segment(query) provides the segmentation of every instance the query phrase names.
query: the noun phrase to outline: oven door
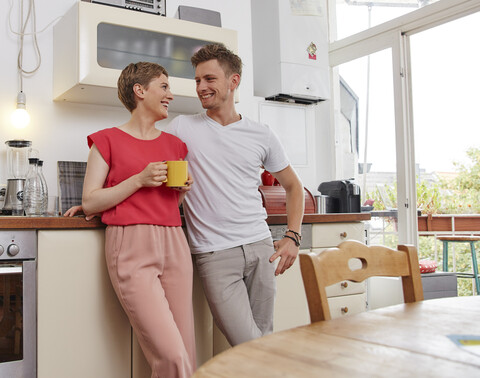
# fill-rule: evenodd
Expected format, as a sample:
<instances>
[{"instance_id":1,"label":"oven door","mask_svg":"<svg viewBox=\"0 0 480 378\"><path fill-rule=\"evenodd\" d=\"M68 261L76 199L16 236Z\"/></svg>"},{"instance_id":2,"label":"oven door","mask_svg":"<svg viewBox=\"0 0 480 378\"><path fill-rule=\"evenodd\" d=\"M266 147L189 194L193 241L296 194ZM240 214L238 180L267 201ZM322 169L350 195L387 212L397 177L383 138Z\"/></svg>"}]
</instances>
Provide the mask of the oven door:
<instances>
[{"instance_id":1,"label":"oven door","mask_svg":"<svg viewBox=\"0 0 480 378\"><path fill-rule=\"evenodd\" d=\"M11 262L0 262L0 377L19 378L27 378L36 377L36 318L35 314L36 302L36 260L31 260Z\"/></svg>"}]
</instances>

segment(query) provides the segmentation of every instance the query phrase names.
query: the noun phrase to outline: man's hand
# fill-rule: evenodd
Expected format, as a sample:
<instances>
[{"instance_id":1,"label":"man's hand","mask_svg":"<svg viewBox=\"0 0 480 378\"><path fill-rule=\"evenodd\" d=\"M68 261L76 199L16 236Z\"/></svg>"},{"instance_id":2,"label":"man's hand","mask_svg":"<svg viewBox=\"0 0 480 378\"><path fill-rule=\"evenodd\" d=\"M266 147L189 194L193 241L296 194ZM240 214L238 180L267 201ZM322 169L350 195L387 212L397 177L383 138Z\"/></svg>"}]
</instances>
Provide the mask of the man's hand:
<instances>
[{"instance_id":1,"label":"man's hand","mask_svg":"<svg viewBox=\"0 0 480 378\"><path fill-rule=\"evenodd\" d=\"M275 271L275 275L283 274L286 270L292 266L299 253L299 247L296 246L294 241L288 238L284 238L274 242L275 253L271 256L269 260L271 263L280 257L280 260Z\"/></svg>"}]
</instances>

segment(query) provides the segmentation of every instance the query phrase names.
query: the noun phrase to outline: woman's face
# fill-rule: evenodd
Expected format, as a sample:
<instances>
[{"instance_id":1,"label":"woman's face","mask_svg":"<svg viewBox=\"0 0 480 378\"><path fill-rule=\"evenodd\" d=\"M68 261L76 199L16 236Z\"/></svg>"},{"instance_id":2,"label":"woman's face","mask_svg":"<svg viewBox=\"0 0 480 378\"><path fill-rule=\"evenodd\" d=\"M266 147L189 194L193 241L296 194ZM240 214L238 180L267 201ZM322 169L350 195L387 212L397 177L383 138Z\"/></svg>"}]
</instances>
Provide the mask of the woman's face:
<instances>
[{"instance_id":1,"label":"woman's face","mask_svg":"<svg viewBox=\"0 0 480 378\"><path fill-rule=\"evenodd\" d=\"M148 111L155 115L156 120L164 119L168 117L168 111L169 103L173 100L173 96L171 92L169 84L168 79L163 73L161 76L153 79L149 82L148 88L143 88L144 100L144 108Z\"/></svg>"}]
</instances>

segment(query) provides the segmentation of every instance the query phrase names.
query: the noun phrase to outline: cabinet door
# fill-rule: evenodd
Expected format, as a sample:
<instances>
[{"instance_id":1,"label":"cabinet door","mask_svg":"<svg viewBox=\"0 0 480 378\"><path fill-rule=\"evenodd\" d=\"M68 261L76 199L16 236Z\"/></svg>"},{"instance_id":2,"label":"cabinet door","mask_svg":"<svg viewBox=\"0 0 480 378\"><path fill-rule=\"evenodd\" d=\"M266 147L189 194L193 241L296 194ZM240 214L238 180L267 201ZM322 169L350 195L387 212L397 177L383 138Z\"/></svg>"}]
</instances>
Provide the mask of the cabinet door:
<instances>
[{"instance_id":1,"label":"cabinet door","mask_svg":"<svg viewBox=\"0 0 480 378\"><path fill-rule=\"evenodd\" d=\"M277 276L277 291L275 303L274 322L274 332L283 330L310 323L310 319L307 301L303 283L299 261L298 257L294 263L284 274ZM301 250L300 253L308 253L310 250Z\"/></svg>"},{"instance_id":2,"label":"cabinet door","mask_svg":"<svg viewBox=\"0 0 480 378\"><path fill-rule=\"evenodd\" d=\"M131 326L112 288L106 267L104 255L104 230L49 230L38 231L38 378L66 377L71 378L131 378Z\"/></svg>"}]
</instances>

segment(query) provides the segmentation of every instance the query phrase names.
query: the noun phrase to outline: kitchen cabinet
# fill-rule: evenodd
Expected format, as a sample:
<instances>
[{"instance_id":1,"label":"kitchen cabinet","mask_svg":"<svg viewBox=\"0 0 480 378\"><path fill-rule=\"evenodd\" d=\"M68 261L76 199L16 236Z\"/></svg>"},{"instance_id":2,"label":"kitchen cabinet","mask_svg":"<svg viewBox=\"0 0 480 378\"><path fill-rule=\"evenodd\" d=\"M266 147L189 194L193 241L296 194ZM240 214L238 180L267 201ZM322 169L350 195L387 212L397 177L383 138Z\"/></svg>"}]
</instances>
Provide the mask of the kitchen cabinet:
<instances>
[{"instance_id":1,"label":"kitchen cabinet","mask_svg":"<svg viewBox=\"0 0 480 378\"><path fill-rule=\"evenodd\" d=\"M127 318L111 286L104 257L104 228L99 224L80 223L74 218L65 219L52 218L38 219L46 227L53 228L38 230L38 278L38 378L64 377L75 378L93 377L112 378L150 378L150 369L137 342ZM309 313L298 260L284 275L277 276L277 295L274 317L274 332L309 323ZM304 218L320 217L324 223L310 223L302 225L302 252L319 251L323 248L335 246L347 238L364 241L364 224L360 221L335 221L341 214L308 216ZM197 272L194 267L193 299L197 354L197 366L200 366L213 356L230 347L224 336L214 324ZM341 308L347 306L350 314L365 309L364 284L352 285L349 281L347 289L341 285L329 289L331 309L341 315ZM55 229L61 226L59 222L72 223L76 228ZM271 219L275 225L283 224ZM89 226L93 228L78 229Z\"/></svg>"},{"instance_id":2,"label":"kitchen cabinet","mask_svg":"<svg viewBox=\"0 0 480 378\"><path fill-rule=\"evenodd\" d=\"M306 2L294 2L286 0L264 0L251 2L252 24L252 38L254 81L254 95L264 97L276 97L289 100L296 99L301 103L315 102L330 98L330 84L329 73L327 20L326 13L327 2L322 0L307 5ZM312 6L309 13L305 12L308 5Z\"/></svg>"},{"instance_id":3,"label":"kitchen cabinet","mask_svg":"<svg viewBox=\"0 0 480 378\"><path fill-rule=\"evenodd\" d=\"M71 378L99 377L106 378L131 378L131 326L112 288L107 271L103 252L104 246L104 229L92 230L38 230L38 311L37 315L38 329L38 378L66 377Z\"/></svg>"},{"instance_id":4,"label":"kitchen cabinet","mask_svg":"<svg viewBox=\"0 0 480 378\"><path fill-rule=\"evenodd\" d=\"M37 306L38 336L38 378L66 377L71 378L100 377L105 378L150 378L151 371L123 310L111 285L104 257L104 228L83 230L38 230L38 302ZM213 356L214 352L213 342L215 326L197 274L194 269L193 298L197 353L197 362L199 366Z\"/></svg>"},{"instance_id":5,"label":"kitchen cabinet","mask_svg":"<svg viewBox=\"0 0 480 378\"><path fill-rule=\"evenodd\" d=\"M191 55L202 45L213 42L222 42L233 51L237 53L237 31L183 20L80 1L70 9L54 27L53 46L54 53L53 92L54 100L117 106L123 106L117 97L117 82L120 72L127 64L142 61L156 62L165 67L169 73L169 80L174 98L169 109L174 112L189 113L200 112L202 108L195 91L194 70L190 62Z\"/></svg>"},{"instance_id":6,"label":"kitchen cabinet","mask_svg":"<svg viewBox=\"0 0 480 378\"><path fill-rule=\"evenodd\" d=\"M277 278L277 293L274 320L274 332L310 323L307 301L298 258L293 265L287 272ZM312 247L308 249L301 249L300 253L319 252L327 248L334 247L347 239L365 242L364 222L349 222L347 223L318 223L312 225ZM366 310L366 300L365 283L356 283L345 281L326 288L332 318L355 314Z\"/></svg>"}]
</instances>

